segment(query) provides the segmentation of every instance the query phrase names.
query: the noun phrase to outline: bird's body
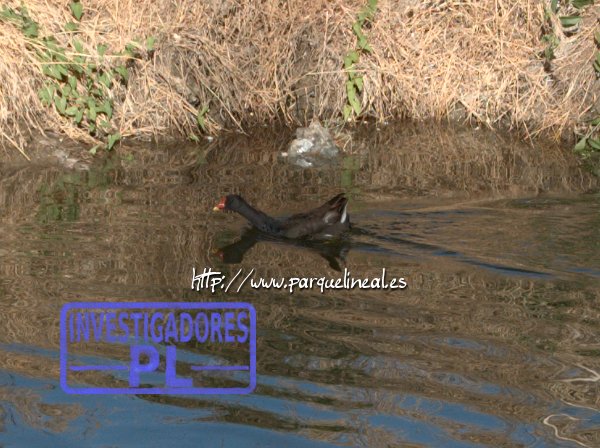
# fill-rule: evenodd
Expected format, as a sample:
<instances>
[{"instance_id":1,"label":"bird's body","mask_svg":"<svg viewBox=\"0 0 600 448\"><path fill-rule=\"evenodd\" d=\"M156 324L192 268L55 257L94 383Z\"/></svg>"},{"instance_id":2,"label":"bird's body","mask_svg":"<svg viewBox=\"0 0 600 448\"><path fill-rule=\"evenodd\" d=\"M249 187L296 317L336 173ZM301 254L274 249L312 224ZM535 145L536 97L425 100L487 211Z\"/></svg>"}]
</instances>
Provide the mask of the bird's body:
<instances>
[{"instance_id":1,"label":"bird's body","mask_svg":"<svg viewBox=\"0 0 600 448\"><path fill-rule=\"evenodd\" d=\"M323 238L336 236L350 228L350 220L347 210L347 200L343 194L339 194L321 206L310 211L293 215L287 218L274 218L252 207L240 195L227 195L214 209L237 212L248 220L254 227L263 232L280 237L295 239L312 237Z\"/></svg>"}]
</instances>

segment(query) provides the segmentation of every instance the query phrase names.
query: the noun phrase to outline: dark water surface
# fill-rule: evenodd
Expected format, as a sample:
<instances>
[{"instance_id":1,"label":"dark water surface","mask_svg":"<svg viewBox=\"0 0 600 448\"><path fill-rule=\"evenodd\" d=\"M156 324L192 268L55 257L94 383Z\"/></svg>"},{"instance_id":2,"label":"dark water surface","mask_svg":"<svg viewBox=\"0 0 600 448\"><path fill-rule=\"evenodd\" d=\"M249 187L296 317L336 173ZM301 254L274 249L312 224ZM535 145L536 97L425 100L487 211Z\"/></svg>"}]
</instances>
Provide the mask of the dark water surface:
<instances>
[{"instance_id":1,"label":"dark water surface","mask_svg":"<svg viewBox=\"0 0 600 448\"><path fill-rule=\"evenodd\" d=\"M600 195L585 192L595 183L562 153L531 148L481 131L443 131L427 134L415 127L396 131L385 130L346 146L346 155L333 166L307 170L296 168L277 158L281 143L275 138L230 137L207 146L124 148L117 157L95 161L88 171L71 171L56 164L2 165L0 173L0 445L32 447L133 446L279 447L348 446L383 447L558 447L600 447ZM257 389L250 395L178 396L66 395L59 386L59 314L63 304L76 301L249 301L257 309ZM354 230L342 241L297 246L269 240L237 243L244 231L243 219L210 211L223 193L238 192L265 211L284 214L310 208L341 191L348 193ZM406 277L407 290L280 291L243 287L239 294L190 290L192 268L211 267L229 276L254 269L254 277L339 277L345 267L356 277L376 278L384 267L389 276Z\"/></svg>"}]
</instances>

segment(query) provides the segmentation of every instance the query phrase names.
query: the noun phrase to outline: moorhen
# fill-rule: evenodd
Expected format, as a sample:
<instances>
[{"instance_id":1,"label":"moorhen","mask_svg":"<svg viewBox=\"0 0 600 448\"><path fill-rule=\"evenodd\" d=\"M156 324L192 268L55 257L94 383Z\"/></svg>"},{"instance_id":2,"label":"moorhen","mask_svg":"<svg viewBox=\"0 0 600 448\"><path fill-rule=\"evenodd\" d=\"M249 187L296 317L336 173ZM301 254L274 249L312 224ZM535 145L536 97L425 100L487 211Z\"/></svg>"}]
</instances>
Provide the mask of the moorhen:
<instances>
[{"instance_id":1,"label":"moorhen","mask_svg":"<svg viewBox=\"0 0 600 448\"><path fill-rule=\"evenodd\" d=\"M246 218L256 229L268 234L286 238L327 237L336 236L350 228L350 220L347 211L347 199L342 192L321 206L310 211L279 219L271 217L251 206L239 195L229 195L223 198L213 210L218 211L234 211Z\"/></svg>"}]
</instances>

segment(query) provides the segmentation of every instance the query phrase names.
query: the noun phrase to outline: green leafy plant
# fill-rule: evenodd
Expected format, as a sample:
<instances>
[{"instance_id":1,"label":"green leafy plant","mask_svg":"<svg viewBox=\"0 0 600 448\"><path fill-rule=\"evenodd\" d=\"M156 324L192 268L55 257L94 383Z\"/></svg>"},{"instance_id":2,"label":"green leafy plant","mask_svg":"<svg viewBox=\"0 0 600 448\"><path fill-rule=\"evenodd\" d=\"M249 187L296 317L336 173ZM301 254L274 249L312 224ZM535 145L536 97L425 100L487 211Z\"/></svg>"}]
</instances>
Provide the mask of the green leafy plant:
<instances>
[{"instance_id":1,"label":"green leafy plant","mask_svg":"<svg viewBox=\"0 0 600 448\"><path fill-rule=\"evenodd\" d=\"M581 154L584 159L590 158L595 154L600 154L600 115L598 115L589 121L586 132L578 137L578 141L574 148L575 151ZM600 79L600 31L595 33L594 39L599 50L596 51L592 64L596 77Z\"/></svg>"},{"instance_id":2,"label":"green leafy plant","mask_svg":"<svg viewBox=\"0 0 600 448\"><path fill-rule=\"evenodd\" d=\"M595 53L595 57L593 63L593 67L595 71L597 78L600 78L600 50ZM596 32L594 37L596 45L600 49L600 31Z\"/></svg>"},{"instance_id":3,"label":"green leafy plant","mask_svg":"<svg viewBox=\"0 0 600 448\"><path fill-rule=\"evenodd\" d=\"M198 125L205 134L206 132L205 114L209 111L209 106L205 106L198 110L196 116L196 120Z\"/></svg>"},{"instance_id":4,"label":"green leafy plant","mask_svg":"<svg viewBox=\"0 0 600 448\"><path fill-rule=\"evenodd\" d=\"M543 42L548 43L544 52L545 64L545 68L550 71L550 61L554 59L554 52L560 42L553 28L552 21L553 16L557 16L563 31L566 34L573 34L579 31L579 25L582 21L581 10L586 7L594 4L594 0L572 0L564 1L560 6L558 0L551 0L550 5L546 10L546 21L544 27L545 33L542 38ZM573 150L578 153L585 159L592 157L593 154L600 153L600 116L595 116L581 127L585 130L577 136L577 142ZM600 77L600 51L597 51L592 64L593 69L597 77ZM594 37L596 45L600 48L600 32L597 32Z\"/></svg>"},{"instance_id":5,"label":"green leafy plant","mask_svg":"<svg viewBox=\"0 0 600 448\"><path fill-rule=\"evenodd\" d=\"M83 7L79 1L74 1L68 5L75 22L66 23L64 29L70 38L67 45L63 45L53 36L40 36L39 25L32 20L25 6L15 9L4 6L0 12L0 20L8 21L21 29L28 41L29 48L34 51L41 64L42 73L46 76L46 81L38 93L41 103L45 106L54 108L60 115L73 121L76 126L86 129L89 134L105 141L104 145L97 145L89 151L95 153L101 146L110 151L121 138L121 134L111 122L114 112L113 89L118 83L126 84L129 78L128 63L139 57L144 46L137 42L127 44L124 51L108 56L108 47L102 44L98 45L95 54L90 54L78 37L79 23L84 14ZM150 36L146 41L144 49L148 52L153 51L155 38Z\"/></svg>"},{"instance_id":6,"label":"green leafy plant","mask_svg":"<svg viewBox=\"0 0 600 448\"><path fill-rule=\"evenodd\" d=\"M567 15L563 15L559 16L560 23L564 30L564 31L568 33L573 31L577 31L577 27L582 19L580 14L580 10L585 7L594 4L594 0L569 0L565 2L565 9L572 12ZM558 5L556 0L552 0L552 3L555 5L554 10L555 14L558 10Z\"/></svg>"},{"instance_id":7,"label":"green leafy plant","mask_svg":"<svg viewBox=\"0 0 600 448\"><path fill-rule=\"evenodd\" d=\"M549 64L555 57L554 52L560 42L554 29L552 19L554 16L558 17L563 32L567 34L572 34L578 31L578 27L582 19L580 10L587 6L594 4L594 0L565 0L560 6L558 0L550 0L550 4L545 10L545 22L543 28L543 34L542 39L547 45L544 51L544 55L547 71L550 71ZM562 12L565 14L558 14Z\"/></svg>"},{"instance_id":8,"label":"green leafy plant","mask_svg":"<svg viewBox=\"0 0 600 448\"><path fill-rule=\"evenodd\" d=\"M557 0L552 0L549 8L547 7L544 15L545 19L544 24L542 29L544 33L541 40L546 44L543 54L545 71L551 72L551 62L555 57L555 51L560 42L554 30L553 25L552 18L557 12L558 7Z\"/></svg>"},{"instance_id":9,"label":"green leafy plant","mask_svg":"<svg viewBox=\"0 0 600 448\"><path fill-rule=\"evenodd\" d=\"M34 39L39 37L39 27L37 23L31 19L27 10L25 7L21 7L16 11L4 5L0 13L0 19L12 23L20 29L26 37Z\"/></svg>"},{"instance_id":10,"label":"green leafy plant","mask_svg":"<svg viewBox=\"0 0 600 448\"><path fill-rule=\"evenodd\" d=\"M356 21L352 24L352 29L357 41L356 47L352 50L348 52L344 59L344 68L347 74L347 80L345 84L347 103L343 109L343 116L344 120L348 120L352 114L359 115L362 111L359 95L363 92L364 84L363 75L357 72L356 67L362 53L371 53L372 49L363 31L363 26L368 22L372 22L374 18L377 8L377 0L368 0L368 2L358 15Z\"/></svg>"}]
</instances>

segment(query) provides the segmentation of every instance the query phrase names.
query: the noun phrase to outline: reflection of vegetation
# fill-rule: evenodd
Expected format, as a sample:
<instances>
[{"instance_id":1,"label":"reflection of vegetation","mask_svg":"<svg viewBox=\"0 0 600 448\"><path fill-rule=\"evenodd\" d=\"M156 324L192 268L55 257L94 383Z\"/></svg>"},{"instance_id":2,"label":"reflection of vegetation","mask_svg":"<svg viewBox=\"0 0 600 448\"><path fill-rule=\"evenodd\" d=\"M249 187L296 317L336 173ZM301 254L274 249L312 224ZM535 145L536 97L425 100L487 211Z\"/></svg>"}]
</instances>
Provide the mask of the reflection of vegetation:
<instances>
[{"instance_id":1,"label":"reflection of vegetation","mask_svg":"<svg viewBox=\"0 0 600 448\"><path fill-rule=\"evenodd\" d=\"M39 190L40 194L40 207L37 214L37 221L44 224L59 221L78 221L80 210L80 199L82 195L95 189L108 187L111 183L110 171L114 169L114 163L111 159L107 159L102 167L88 171L76 172L71 172L60 175L52 184L42 184Z\"/></svg>"},{"instance_id":2,"label":"reflection of vegetation","mask_svg":"<svg viewBox=\"0 0 600 448\"><path fill-rule=\"evenodd\" d=\"M76 221L79 217L78 190L73 181L74 180L67 178L72 175L66 175L49 188L44 185L40 190L41 194L40 211L38 214L38 221L42 223L47 223L55 221Z\"/></svg>"},{"instance_id":3,"label":"reflection of vegetation","mask_svg":"<svg viewBox=\"0 0 600 448\"><path fill-rule=\"evenodd\" d=\"M360 161L358 157L350 155L345 157L342 162L341 182L341 186L349 195L354 192L355 183L354 178L355 174L359 171L360 167Z\"/></svg>"}]
</instances>

